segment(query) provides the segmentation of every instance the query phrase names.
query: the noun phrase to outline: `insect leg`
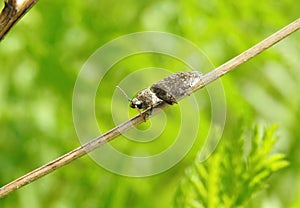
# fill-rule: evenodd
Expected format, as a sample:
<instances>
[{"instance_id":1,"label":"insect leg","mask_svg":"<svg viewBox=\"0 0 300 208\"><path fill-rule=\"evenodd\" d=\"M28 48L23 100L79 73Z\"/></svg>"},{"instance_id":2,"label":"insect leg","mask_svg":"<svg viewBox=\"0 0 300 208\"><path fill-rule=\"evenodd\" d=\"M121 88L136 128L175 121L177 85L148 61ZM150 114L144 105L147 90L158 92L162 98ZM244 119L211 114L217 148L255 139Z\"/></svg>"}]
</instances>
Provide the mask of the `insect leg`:
<instances>
[{"instance_id":1,"label":"insect leg","mask_svg":"<svg viewBox=\"0 0 300 208\"><path fill-rule=\"evenodd\" d=\"M146 122L146 115L143 115L141 111L138 107L135 107L135 108L139 113L142 118L143 116L144 122Z\"/></svg>"}]
</instances>

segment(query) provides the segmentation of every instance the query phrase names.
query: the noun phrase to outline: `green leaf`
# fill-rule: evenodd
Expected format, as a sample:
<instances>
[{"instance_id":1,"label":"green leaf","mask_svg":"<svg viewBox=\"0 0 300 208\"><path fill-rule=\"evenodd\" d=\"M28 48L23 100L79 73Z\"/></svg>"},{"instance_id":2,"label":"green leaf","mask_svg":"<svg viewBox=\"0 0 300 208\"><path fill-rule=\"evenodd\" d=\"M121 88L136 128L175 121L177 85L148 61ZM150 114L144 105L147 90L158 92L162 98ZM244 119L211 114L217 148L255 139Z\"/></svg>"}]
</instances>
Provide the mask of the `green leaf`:
<instances>
[{"instance_id":1,"label":"green leaf","mask_svg":"<svg viewBox=\"0 0 300 208\"><path fill-rule=\"evenodd\" d=\"M179 186L175 199L175 207L222 207L226 208L233 207L243 207L250 200L252 195L258 191L264 189L268 183L267 179L275 172L285 167L289 164L285 159L285 155L280 153L272 154L274 145L277 140L274 134L277 127L275 125L269 128L262 129L257 126L252 130L252 134L243 134L231 139L224 138L217 149L207 161L201 163L196 160L192 166L188 168L185 176ZM251 148L247 150L246 140L251 139ZM242 128L239 128L240 132Z\"/></svg>"}]
</instances>

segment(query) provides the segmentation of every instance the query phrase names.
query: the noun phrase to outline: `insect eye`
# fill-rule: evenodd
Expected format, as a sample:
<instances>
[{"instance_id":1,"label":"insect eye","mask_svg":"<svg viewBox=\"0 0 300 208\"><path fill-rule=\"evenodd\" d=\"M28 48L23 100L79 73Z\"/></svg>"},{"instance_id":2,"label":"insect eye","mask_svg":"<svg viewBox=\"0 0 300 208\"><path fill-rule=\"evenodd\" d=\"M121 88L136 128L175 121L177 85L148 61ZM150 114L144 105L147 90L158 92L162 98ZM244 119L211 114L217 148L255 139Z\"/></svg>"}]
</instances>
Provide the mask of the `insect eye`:
<instances>
[{"instance_id":1,"label":"insect eye","mask_svg":"<svg viewBox=\"0 0 300 208\"><path fill-rule=\"evenodd\" d=\"M143 108L143 104L142 103L138 104L131 103L130 106L131 108L135 108L142 109Z\"/></svg>"},{"instance_id":2,"label":"insect eye","mask_svg":"<svg viewBox=\"0 0 300 208\"><path fill-rule=\"evenodd\" d=\"M133 99L130 104L131 109L132 108L136 108L141 109L143 108L143 104L140 100L134 99Z\"/></svg>"},{"instance_id":3,"label":"insect eye","mask_svg":"<svg viewBox=\"0 0 300 208\"><path fill-rule=\"evenodd\" d=\"M136 104L135 104L131 102L130 105L131 108L136 108Z\"/></svg>"}]
</instances>

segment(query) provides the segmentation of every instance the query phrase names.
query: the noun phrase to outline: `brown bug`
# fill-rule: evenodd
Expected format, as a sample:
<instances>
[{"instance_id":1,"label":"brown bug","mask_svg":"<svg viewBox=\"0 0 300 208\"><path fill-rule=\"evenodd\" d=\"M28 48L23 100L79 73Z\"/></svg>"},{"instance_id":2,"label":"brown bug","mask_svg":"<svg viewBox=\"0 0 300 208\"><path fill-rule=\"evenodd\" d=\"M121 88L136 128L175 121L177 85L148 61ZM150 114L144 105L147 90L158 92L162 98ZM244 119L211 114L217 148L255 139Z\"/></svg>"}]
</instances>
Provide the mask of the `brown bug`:
<instances>
[{"instance_id":1,"label":"brown bug","mask_svg":"<svg viewBox=\"0 0 300 208\"><path fill-rule=\"evenodd\" d=\"M181 98L188 95L190 89L197 83L201 80L202 74L198 71L192 71L188 72L181 72L173 74L153 84L149 87L141 91L131 100L122 89L118 85L117 87L123 94L127 98L130 103L130 107L137 109L141 116L141 109L146 109L150 108L151 109L159 104L163 101L171 105L175 104Z\"/></svg>"}]
</instances>

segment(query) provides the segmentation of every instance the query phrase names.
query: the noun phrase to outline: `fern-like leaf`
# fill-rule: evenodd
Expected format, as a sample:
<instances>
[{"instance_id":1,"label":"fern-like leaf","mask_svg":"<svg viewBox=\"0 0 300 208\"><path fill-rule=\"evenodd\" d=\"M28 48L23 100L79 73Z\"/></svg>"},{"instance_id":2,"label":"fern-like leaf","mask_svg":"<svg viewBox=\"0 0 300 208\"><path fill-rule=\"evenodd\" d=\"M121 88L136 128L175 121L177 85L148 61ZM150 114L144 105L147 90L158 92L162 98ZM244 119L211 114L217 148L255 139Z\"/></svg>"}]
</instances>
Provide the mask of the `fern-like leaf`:
<instances>
[{"instance_id":1,"label":"fern-like leaf","mask_svg":"<svg viewBox=\"0 0 300 208\"><path fill-rule=\"evenodd\" d=\"M222 207L226 208L233 207L243 207L253 194L267 186L267 179L275 172L289 165L282 153L271 154L277 139L274 135L277 126L272 127L264 129L260 132L258 127L255 128L250 138L245 135L238 135L237 138L223 139L218 148L207 161L201 163L197 161L186 171L186 175L180 184L175 199L175 207L186 208L209 208ZM247 144L247 139L250 139L250 147L247 148Z\"/></svg>"}]
</instances>

